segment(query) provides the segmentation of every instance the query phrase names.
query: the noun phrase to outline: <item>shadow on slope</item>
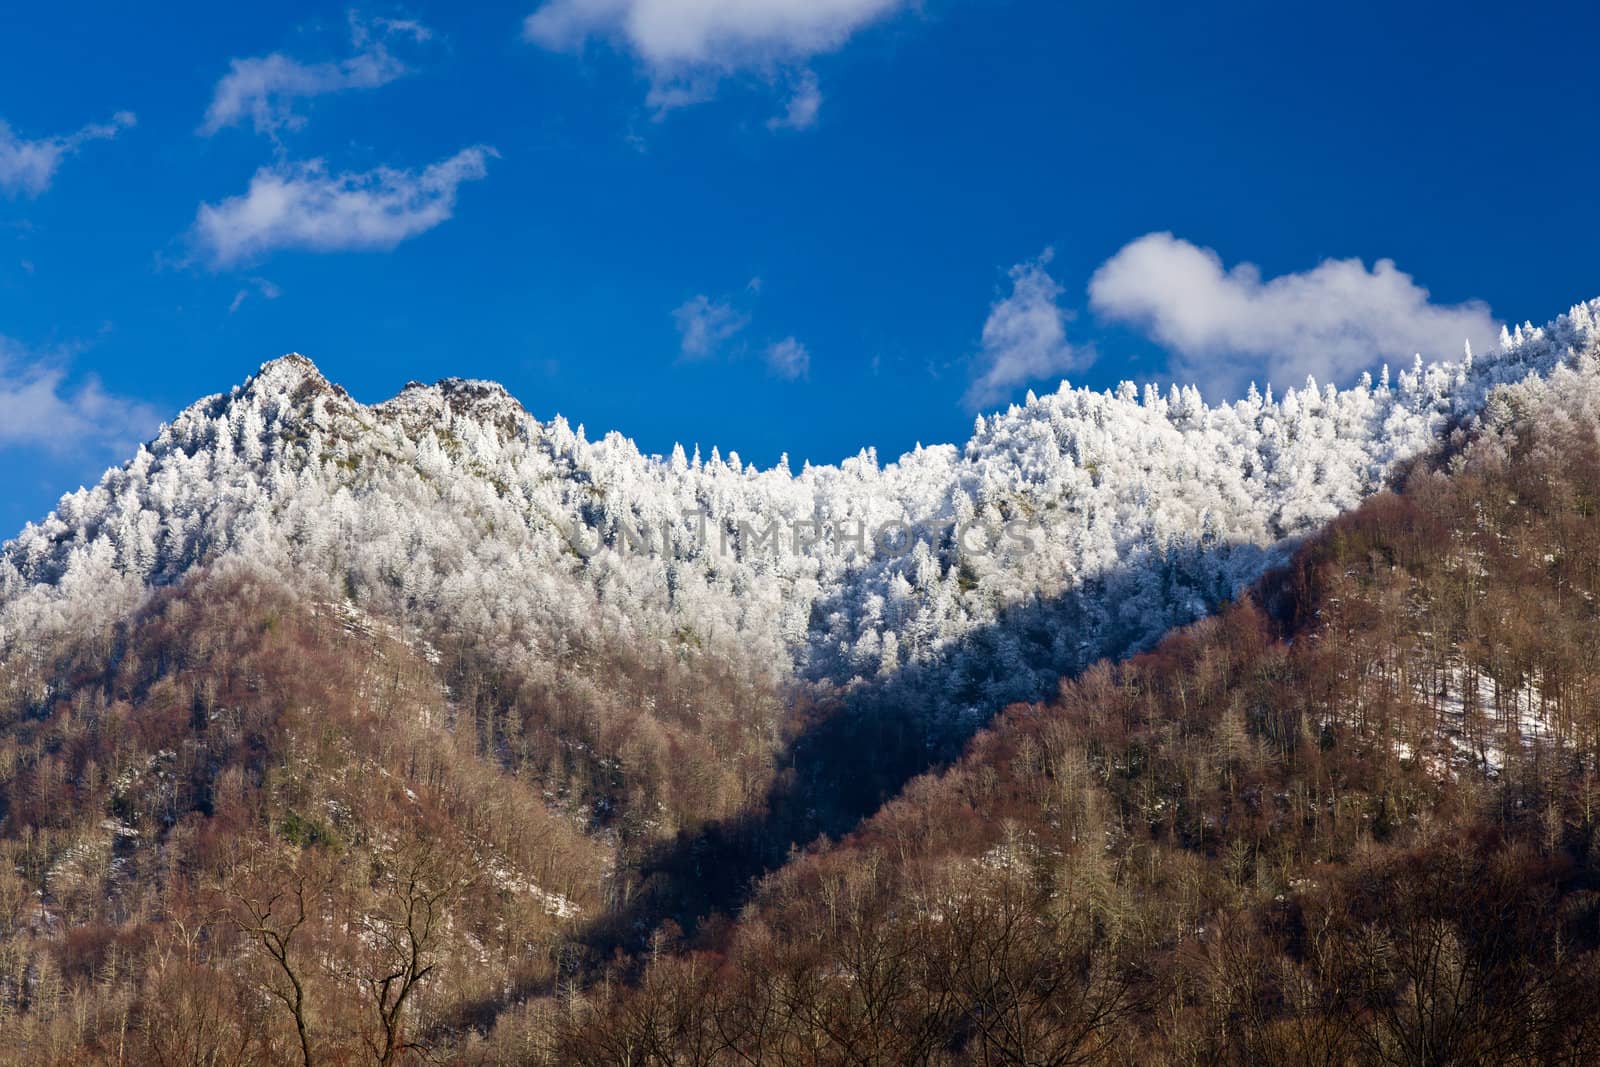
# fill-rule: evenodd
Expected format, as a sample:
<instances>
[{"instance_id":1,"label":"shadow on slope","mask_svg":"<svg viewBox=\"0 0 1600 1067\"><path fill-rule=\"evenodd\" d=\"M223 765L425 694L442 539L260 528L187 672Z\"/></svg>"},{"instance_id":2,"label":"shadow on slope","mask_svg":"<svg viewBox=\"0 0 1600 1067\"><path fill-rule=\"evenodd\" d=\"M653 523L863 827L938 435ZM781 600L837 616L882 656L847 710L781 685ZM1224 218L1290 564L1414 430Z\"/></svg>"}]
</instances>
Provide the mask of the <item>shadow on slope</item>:
<instances>
[{"instance_id":1,"label":"shadow on slope","mask_svg":"<svg viewBox=\"0 0 1600 1067\"><path fill-rule=\"evenodd\" d=\"M814 841L846 835L920 775L935 772L957 760L972 737L1008 705L1053 699L1061 682L1107 656L1120 658L1151 648L1168 632L1215 611L1239 593L1226 574L1260 575L1282 557L1282 550L1247 545L1175 545L1154 562L1136 560L1054 598L1038 598L1004 611L999 619L939 651L933 660L915 663L842 692L797 687L772 783L761 803L733 818L711 821L654 848L639 865L638 881L582 938L592 966L641 951L657 929L670 922L692 938L710 942L743 905L758 881ZM1167 605L1166 612L1147 613L1151 604Z\"/></svg>"}]
</instances>

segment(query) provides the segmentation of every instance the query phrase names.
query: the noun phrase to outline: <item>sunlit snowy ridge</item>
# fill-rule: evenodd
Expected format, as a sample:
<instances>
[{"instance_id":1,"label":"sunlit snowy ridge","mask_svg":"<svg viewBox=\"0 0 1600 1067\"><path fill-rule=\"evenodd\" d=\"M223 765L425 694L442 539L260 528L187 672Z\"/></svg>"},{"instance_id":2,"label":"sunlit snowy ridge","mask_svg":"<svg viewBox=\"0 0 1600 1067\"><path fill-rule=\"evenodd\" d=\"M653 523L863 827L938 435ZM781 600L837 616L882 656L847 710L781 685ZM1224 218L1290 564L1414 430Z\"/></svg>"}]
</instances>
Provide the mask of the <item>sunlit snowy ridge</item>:
<instances>
[{"instance_id":1,"label":"sunlit snowy ridge","mask_svg":"<svg viewBox=\"0 0 1600 1067\"><path fill-rule=\"evenodd\" d=\"M714 656L774 678L834 686L923 678L944 710L976 708L1043 692L1059 675L1101 655L1135 648L1213 608L1282 557L1286 546L1379 489L1394 463L1428 449L1453 427L1469 426L1495 386L1566 367L1592 375L1600 356L1595 300L1541 328L1520 327L1493 352L1404 371L1346 389L1316 385L1207 407L1196 390L1124 386L1111 393L1068 388L978 420L968 443L920 448L884 466L870 449L838 465L758 470L731 454L648 456L616 432L594 442L560 418L541 423L498 385L458 380L417 386L378 406L361 406L298 355L271 362L241 388L194 404L96 487L63 497L55 513L0 549L0 654L26 648L32 637L62 630L95 632L134 609L152 586L176 582L198 566L273 570L318 596L346 598L421 635L464 634L541 669L557 670L570 651L604 641L656 646L683 656ZM997 529L1019 521L1032 533L974 553L946 533L894 554L831 533L799 550L722 552L694 528L701 512L727 540L779 524L819 523L824 530L937 520ZM677 551L626 552L628 530L652 529Z\"/></svg>"}]
</instances>

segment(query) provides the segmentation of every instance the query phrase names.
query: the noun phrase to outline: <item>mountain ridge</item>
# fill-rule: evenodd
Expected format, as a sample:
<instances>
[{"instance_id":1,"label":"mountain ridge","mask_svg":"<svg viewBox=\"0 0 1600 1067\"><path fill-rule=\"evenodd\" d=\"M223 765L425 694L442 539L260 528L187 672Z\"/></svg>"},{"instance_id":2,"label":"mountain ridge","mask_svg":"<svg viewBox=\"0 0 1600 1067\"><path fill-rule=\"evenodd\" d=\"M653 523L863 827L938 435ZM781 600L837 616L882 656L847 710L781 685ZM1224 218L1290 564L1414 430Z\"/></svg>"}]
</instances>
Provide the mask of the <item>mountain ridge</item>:
<instances>
[{"instance_id":1,"label":"mountain ridge","mask_svg":"<svg viewBox=\"0 0 1600 1067\"><path fill-rule=\"evenodd\" d=\"M1517 327L1496 353L1413 369L1347 389L1309 386L1208 407L1194 388L1061 389L977 420L967 443L917 448L882 466L870 450L835 465L758 469L733 454L651 456L615 430L594 442L559 416L542 423L499 384L450 377L369 406L358 402L298 353L269 362L239 388L199 400L94 487L66 495L49 517L0 547L0 649L30 628L127 612L149 588L226 559L301 577L418 628L461 625L501 635L522 630L517 656L545 656L555 633L632 635L704 649L805 681L837 686L891 673L934 671L932 690L965 692L964 708L1032 697L1087 660L1148 644L1173 625L1200 617L1283 557L1287 545L1381 488L1390 469L1474 417L1494 387L1594 357L1599 301L1578 305L1546 327ZM1074 640L1011 635L1005 670L941 661L955 640L1022 604L1058 602L1078 633ZM1026 538L1003 536L1020 523Z\"/></svg>"}]
</instances>

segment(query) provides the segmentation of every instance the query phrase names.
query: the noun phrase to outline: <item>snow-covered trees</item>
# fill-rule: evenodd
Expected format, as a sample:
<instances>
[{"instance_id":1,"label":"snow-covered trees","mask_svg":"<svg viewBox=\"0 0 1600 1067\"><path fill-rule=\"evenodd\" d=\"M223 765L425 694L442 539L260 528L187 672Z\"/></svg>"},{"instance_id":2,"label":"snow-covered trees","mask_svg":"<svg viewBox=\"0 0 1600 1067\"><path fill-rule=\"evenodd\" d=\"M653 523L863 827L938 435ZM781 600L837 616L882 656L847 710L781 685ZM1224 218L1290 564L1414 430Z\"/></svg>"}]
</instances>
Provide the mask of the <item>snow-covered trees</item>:
<instances>
[{"instance_id":1,"label":"snow-covered trees","mask_svg":"<svg viewBox=\"0 0 1600 1067\"><path fill-rule=\"evenodd\" d=\"M1345 390L1317 385L1210 407L1193 387L1095 392L1067 388L978 420L966 445L920 448L884 466L870 450L840 465L759 471L734 457L648 457L618 433L592 443L561 420L537 422L497 385L456 380L410 387L376 407L360 406L298 356L273 361L241 389L197 403L99 486L64 497L54 514L0 549L0 652L43 632L103 625L196 566L240 555L423 632L475 633L522 662L540 663L566 638L685 648L738 668L847 689L864 679L988 677L982 692L933 683L940 700L996 702L1044 692L1059 674L1102 654L1144 644L1229 597L1282 555L1283 547L1377 490L1388 467L1472 419L1492 389L1595 351L1598 303L1580 306L1546 328L1519 327L1497 351L1457 364L1420 366ZM1026 610L1034 622L1006 639L1017 668L1001 676L960 663L971 637Z\"/></svg>"}]
</instances>

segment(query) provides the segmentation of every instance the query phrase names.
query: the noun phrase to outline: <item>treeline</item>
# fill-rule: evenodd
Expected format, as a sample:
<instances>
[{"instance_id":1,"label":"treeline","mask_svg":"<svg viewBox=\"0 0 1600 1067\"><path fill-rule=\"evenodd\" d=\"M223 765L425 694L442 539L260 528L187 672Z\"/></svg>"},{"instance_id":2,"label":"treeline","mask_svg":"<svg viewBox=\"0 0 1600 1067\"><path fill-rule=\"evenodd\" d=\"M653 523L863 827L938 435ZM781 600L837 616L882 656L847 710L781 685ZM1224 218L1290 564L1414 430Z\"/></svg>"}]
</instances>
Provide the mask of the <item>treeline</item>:
<instances>
[{"instance_id":1,"label":"treeline","mask_svg":"<svg viewBox=\"0 0 1600 1067\"><path fill-rule=\"evenodd\" d=\"M618 959L614 977L571 1005L542 1062L610 1064L995 1064L999 1063L1574 1064L1600 1061L1593 991L1600 987L1600 645L1595 640L1600 583L1600 422L1588 392L1529 387L1498 400L1487 433L1411 469L1398 489L1337 522L1251 597L1123 665L1102 664L1063 686L1055 702L1009 710L947 773L925 776L844 841L817 846L768 879L738 920L707 924L687 945L662 928L646 960Z\"/></svg>"}]
</instances>

